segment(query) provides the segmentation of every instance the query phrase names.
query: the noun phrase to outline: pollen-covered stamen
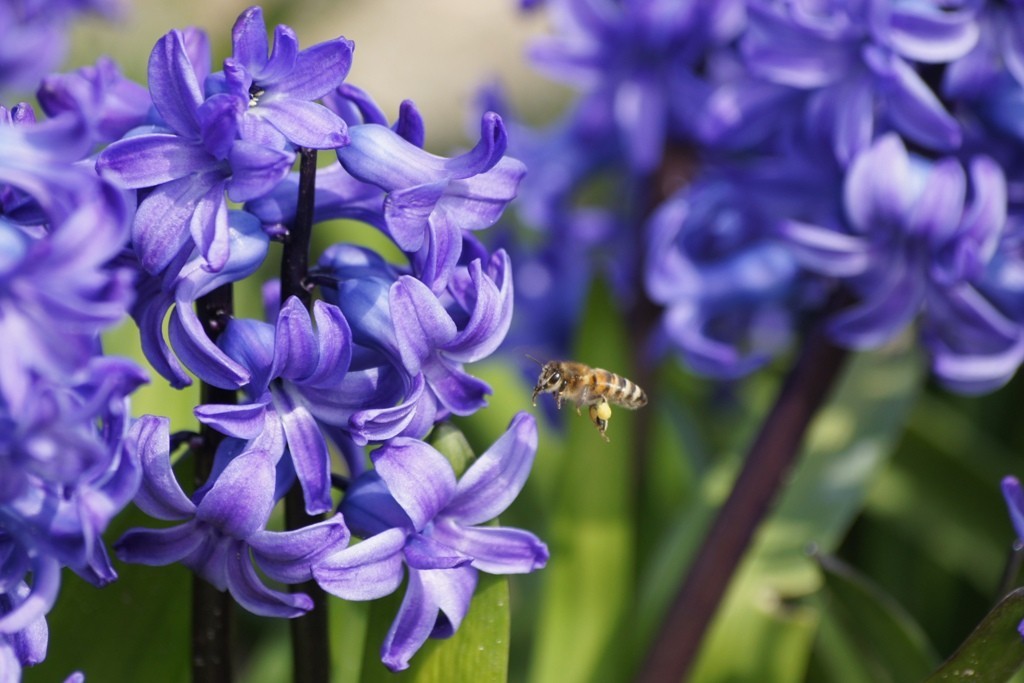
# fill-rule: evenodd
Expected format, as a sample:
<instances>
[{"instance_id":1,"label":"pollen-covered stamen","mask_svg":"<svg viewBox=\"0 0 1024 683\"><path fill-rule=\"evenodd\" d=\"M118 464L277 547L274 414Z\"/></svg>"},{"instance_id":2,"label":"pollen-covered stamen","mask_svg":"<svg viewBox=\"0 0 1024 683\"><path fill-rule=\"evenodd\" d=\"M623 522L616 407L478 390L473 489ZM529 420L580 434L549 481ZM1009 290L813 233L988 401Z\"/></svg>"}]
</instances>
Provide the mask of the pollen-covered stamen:
<instances>
[{"instance_id":1,"label":"pollen-covered stamen","mask_svg":"<svg viewBox=\"0 0 1024 683\"><path fill-rule=\"evenodd\" d=\"M258 107L259 99L266 91L255 83L253 83L249 89L249 93L250 99L248 105L251 108Z\"/></svg>"}]
</instances>

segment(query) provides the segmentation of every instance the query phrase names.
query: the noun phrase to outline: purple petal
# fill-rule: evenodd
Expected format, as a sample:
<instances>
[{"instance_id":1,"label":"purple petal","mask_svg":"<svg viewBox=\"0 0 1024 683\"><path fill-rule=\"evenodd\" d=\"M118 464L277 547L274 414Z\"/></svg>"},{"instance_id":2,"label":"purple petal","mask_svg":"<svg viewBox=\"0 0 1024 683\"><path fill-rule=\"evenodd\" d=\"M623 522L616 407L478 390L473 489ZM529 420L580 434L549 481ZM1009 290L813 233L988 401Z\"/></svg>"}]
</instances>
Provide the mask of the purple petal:
<instances>
[{"instance_id":1,"label":"purple petal","mask_svg":"<svg viewBox=\"0 0 1024 683\"><path fill-rule=\"evenodd\" d=\"M449 181L438 207L444 218L463 230L478 230L490 227L498 221L508 203L515 198L520 182L526 174L526 167L521 161L508 157L503 157L495 166L486 172L468 178Z\"/></svg>"},{"instance_id":2,"label":"purple petal","mask_svg":"<svg viewBox=\"0 0 1024 683\"><path fill-rule=\"evenodd\" d=\"M473 558L472 566L481 571L498 575L530 573L545 566L549 557L548 547L531 532L513 528L497 527L460 527L451 522L435 527L435 538Z\"/></svg>"},{"instance_id":3,"label":"purple petal","mask_svg":"<svg viewBox=\"0 0 1024 683\"><path fill-rule=\"evenodd\" d=\"M858 155L850 166L844 186L844 206L851 223L861 233L869 232L877 225L902 225L911 203L910 163L906 150L898 136L888 133L878 140L872 147Z\"/></svg>"},{"instance_id":4,"label":"purple petal","mask_svg":"<svg viewBox=\"0 0 1024 683\"><path fill-rule=\"evenodd\" d=\"M315 369L311 375L301 378L296 378L295 381L312 386L331 386L340 382L350 365L352 357L352 334L347 321L339 308L318 299L314 304L313 311L317 325L319 360Z\"/></svg>"},{"instance_id":5,"label":"purple petal","mask_svg":"<svg viewBox=\"0 0 1024 683\"><path fill-rule=\"evenodd\" d=\"M267 420L267 407L264 402L241 405L230 404L226 405L208 404L196 406L193 411L198 420L203 424L208 425L225 435L248 441L256 438L265 429Z\"/></svg>"},{"instance_id":6,"label":"purple petal","mask_svg":"<svg viewBox=\"0 0 1024 683\"><path fill-rule=\"evenodd\" d=\"M313 332L310 314L296 296L291 296L282 306L278 315L275 331L274 361L270 373L270 377L281 377L291 380L300 381L312 374L318 363L318 344Z\"/></svg>"},{"instance_id":7,"label":"purple petal","mask_svg":"<svg viewBox=\"0 0 1024 683\"><path fill-rule=\"evenodd\" d=\"M924 286L919 276L906 272L906 265L896 263L885 273L881 275L884 279L862 302L836 315L829 325L829 333L840 345L860 350L877 348L895 336L906 327L920 310L924 299Z\"/></svg>"},{"instance_id":8,"label":"purple petal","mask_svg":"<svg viewBox=\"0 0 1024 683\"><path fill-rule=\"evenodd\" d=\"M213 486L198 504L196 512L196 520L207 523L226 535L243 540L264 528L274 504L275 466L271 458L260 452L246 452L231 461L219 476Z\"/></svg>"},{"instance_id":9,"label":"purple petal","mask_svg":"<svg viewBox=\"0 0 1024 683\"><path fill-rule=\"evenodd\" d=\"M797 260L807 269L834 277L847 277L861 274L870 266L870 254L867 242L863 238L838 232L830 229L793 220L783 220L778 227L779 233L787 242Z\"/></svg>"},{"instance_id":10,"label":"purple petal","mask_svg":"<svg viewBox=\"0 0 1024 683\"><path fill-rule=\"evenodd\" d=\"M445 619L438 619L430 635L434 638L448 638L456 632L467 612L477 583L478 573L471 565L448 570L410 570L410 574L419 573L429 600L437 605Z\"/></svg>"},{"instance_id":11,"label":"purple petal","mask_svg":"<svg viewBox=\"0 0 1024 683\"><path fill-rule=\"evenodd\" d=\"M384 214L389 233L396 243L403 251L412 252L420 250L428 237L428 221L438 202L444 194L447 186L446 180L439 182L399 189L388 193L384 202Z\"/></svg>"},{"instance_id":12,"label":"purple petal","mask_svg":"<svg viewBox=\"0 0 1024 683\"><path fill-rule=\"evenodd\" d=\"M149 134L121 139L107 147L97 159L96 168L100 176L123 188L132 189L151 187L182 178L193 173L206 171L215 167L218 162L197 142L192 142L170 134Z\"/></svg>"},{"instance_id":13,"label":"purple petal","mask_svg":"<svg viewBox=\"0 0 1024 683\"><path fill-rule=\"evenodd\" d=\"M157 42L150 56L148 68L148 83L154 106L161 117L173 131L184 137L197 136L199 128L196 111L203 100L202 92L185 46L183 34L179 31L172 30Z\"/></svg>"},{"instance_id":14,"label":"purple petal","mask_svg":"<svg viewBox=\"0 0 1024 683\"><path fill-rule=\"evenodd\" d=\"M1019 480L1013 476L1007 476L1002 480L1001 487L1008 509L1014 529L1017 535L1018 539L1024 539L1024 491L1022 491Z\"/></svg>"},{"instance_id":15,"label":"purple petal","mask_svg":"<svg viewBox=\"0 0 1024 683\"><path fill-rule=\"evenodd\" d=\"M314 149L334 149L349 144L349 137L345 122L336 114L321 104L294 99L278 100L268 100L260 102L257 108L260 117L279 131L292 143L298 146Z\"/></svg>"},{"instance_id":16,"label":"purple petal","mask_svg":"<svg viewBox=\"0 0 1024 683\"><path fill-rule=\"evenodd\" d=\"M445 458L433 448L419 440L397 437L373 452L371 456L377 472L394 498L408 515L417 531L422 530L449 502L456 489L455 476L451 466Z\"/></svg>"},{"instance_id":17,"label":"purple petal","mask_svg":"<svg viewBox=\"0 0 1024 683\"><path fill-rule=\"evenodd\" d=\"M267 194L289 174L296 154L288 150L273 149L263 145L244 140L236 140L232 143L228 158L232 173L226 184L227 191L231 201L242 202L257 199Z\"/></svg>"},{"instance_id":18,"label":"purple petal","mask_svg":"<svg viewBox=\"0 0 1024 683\"><path fill-rule=\"evenodd\" d=\"M282 391L274 391L275 404L283 426L294 468L304 495L305 507L308 514L314 515L326 512L332 508L330 477L330 456L324 437L309 410L285 385Z\"/></svg>"},{"instance_id":19,"label":"purple petal","mask_svg":"<svg viewBox=\"0 0 1024 683\"><path fill-rule=\"evenodd\" d=\"M243 386L249 382L250 378L248 371L225 354L209 340L191 304L179 301L170 319L168 330L171 343L180 358L188 368L203 380L220 388L235 389Z\"/></svg>"},{"instance_id":20,"label":"purple petal","mask_svg":"<svg viewBox=\"0 0 1024 683\"><path fill-rule=\"evenodd\" d=\"M445 408L458 415L467 415L472 413L486 405L485 397L491 393L491 388L486 382L466 373L445 358L439 358L422 369L432 391Z\"/></svg>"},{"instance_id":21,"label":"purple petal","mask_svg":"<svg viewBox=\"0 0 1024 683\"><path fill-rule=\"evenodd\" d=\"M312 579L312 567L328 556L344 548L348 543L350 534L340 513L327 520L292 531L282 532L260 531L249 538L248 543L251 547L257 564L261 570L274 580L289 584L300 583Z\"/></svg>"},{"instance_id":22,"label":"purple petal","mask_svg":"<svg viewBox=\"0 0 1024 683\"><path fill-rule=\"evenodd\" d=\"M218 181L208 188L204 196L199 199L189 221L189 231L210 271L217 272L224 268L230 255L230 239L228 223L228 207L224 195L224 183Z\"/></svg>"},{"instance_id":23,"label":"purple petal","mask_svg":"<svg viewBox=\"0 0 1024 683\"><path fill-rule=\"evenodd\" d=\"M933 244L940 245L953 235L960 225L967 189L967 180L961 164L956 159L948 158L936 162L928 176L924 188L916 201L907 221L908 233L919 235L927 235Z\"/></svg>"},{"instance_id":24,"label":"purple petal","mask_svg":"<svg viewBox=\"0 0 1024 683\"><path fill-rule=\"evenodd\" d=\"M354 480L345 494L339 508L354 535L364 538L375 536L389 529L397 528L409 533L413 532L412 523L405 511L401 508L388 489L386 484L375 470L367 470Z\"/></svg>"},{"instance_id":25,"label":"purple petal","mask_svg":"<svg viewBox=\"0 0 1024 683\"><path fill-rule=\"evenodd\" d=\"M197 550L204 544L206 537L196 527L193 521L172 527L160 529L133 529L126 532L115 544L115 550L118 558L125 562L155 566L165 566L182 560Z\"/></svg>"},{"instance_id":26,"label":"purple petal","mask_svg":"<svg viewBox=\"0 0 1024 683\"><path fill-rule=\"evenodd\" d=\"M434 627L438 614L438 607L427 594L419 570L410 570L406 591L396 617L387 634L381 648L381 659L385 666L395 673L408 668L410 659L419 649L429 636ZM460 571L458 570L437 570L441 571Z\"/></svg>"},{"instance_id":27,"label":"purple petal","mask_svg":"<svg viewBox=\"0 0 1024 683\"><path fill-rule=\"evenodd\" d=\"M409 538L405 548L405 558L409 567L415 569L449 569L469 564L473 560L472 556L460 552L452 546L446 545L434 538L419 534L415 534Z\"/></svg>"},{"instance_id":28,"label":"purple petal","mask_svg":"<svg viewBox=\"0 0 1024 683\"><path fill-rule=\"evenodd\" d=\"M250 72L259 72L267 63L269 51L269 45L262 10L258 5L247 9L238 17L232 29L232 35L233 57Z\"/></svg>"},{"instance_id":29,"label":"purple petal","mask_svg":"<svg viewBox=\"0 0 1024 683\"><path fill-rule=\"evenodd\" d=\"M972 189L974 194L971 206L965 213L961 227L966 234L974 236L978 241L978 252L976 256L981 262L987 264L994 256L1007 219L1007 182L1001 167L989 157L980 156L972 159L969 168Z\"/></svg>"},{"instance_id":30,"label":"purple petal","mask_svg":"<svg viewBox=\"0 0 1024 683\"><path fill-rule=\"evenodd\" d=\"M59 592L61 567L59 561L47 556L37 556L32 562L33 585L30 592L13 610L0 617L0 634L6 634L24 630L30 627L49 612L53 606Z\"/></svg>"},{"instance_id":31,"label":"purple petal","mask_svg":"<svg viewBox=\"0 0 1024 683\"><path fill-rule=\"evenodd\" d=\"M490 278L483 274L481 261L477 260L470 263L468 270L476 296L470 318L456 337L443 347L448 357L461 362L474 362L491 355L503 341L511 323L513 304L513 297L510 259L502 249L494 255L498 263L498 278L501 288Z\"/></svg>"},{"instance_id":32,"label":"purple petal","mask_svg":"<svg viewBox=\"0 0 1024 683\"><path fill-rule=\"evenodd\" d=\"M266 90L278 87L282 80L291 77L295 70L297 57L299 53L298 40L294 30L288 26L280 24L275 26L273 48L265 65L259 69L253 69L253 79Z\"/></svg>"},{"instance_id":33,"label":"purple petal","mask_svg":"<svg viewBox=\"0 0 1024 683\"><path fill-rule=\"evenodd\" d=\"M887 43L903 56L915 61L929 63L952 62L966 55L978 43L979 27L971 10L949 11L924 4L912 6L894 6L888 18L887 30L882 30Z\"/></svg>"},{"instance_id":34,"label":"purple petal","mask_svg":"<svg viewBox=\"0 0 1024 683\"><path fill-rule=\"evenodd\" d=\"M960 146L962 135L959 123L944 107L942 103L917 72L912 67L897 56L866 50L865 59L881 81L878 87L886 93L886 113L895 128L914 141L941 150L953 150Z\"/></svg>"},{"instance_id":35,"label":"purple petal","mask_svg":"<svg viewBox=\"0 0 1024 683\"><path fill-rule=\"evenodd\" d=\"M454 495L442 514L453 518L461 525L468 526L487 522L501 514L519 494L525 484L531 470L538 443L536 422L529 413L519 412L513 418L506 432L469 467L459 481Z\"/></svg>"},{"instance_id":36,"label":"purple petal","mask_svg":"<svg viewBox=\"0 0 1024 683\"><path fill-rule=\"evenodd\" d=\"M262 616L285 618L295 618L301 616L313 608L313 601L304 593L286 593L269 589L261 580L254 568L247 552L229 554L227 561L227 585L231 594L240 605L250 612Z\"/></svg>"},{"instance_id":37,"label":"purple petal","mask_svg":"<svg viewBox=\"0 0 1024 683\"><path fill-rule=\"evenodd\" d=\"M169 419L148 415L144 415L133 424L126 438L126 447L132 450L139 459L143 473L142 484L133 502L149 516L163 520L181 520L191 518L195 511L195 506L182 490L172 469L169 450Z\"/></svg>"},{"instance_id":38,"label":"purple petal","mask_svg":"<svg viewBox=\"0 0 1024 683\"><path fill-rule=\"evenodd\" d=\"M392 593L400 586L404 573L404 557L402 552L406 539L406 532L398 528L392 528L333 554L313 566L313 577L325 591L343 599L360 601L376 599Z\"/></svg>"},{"instance_id":39,"label":"purple petal","mask_svg":"<svg viewBox=\"0 0 1024 683\"><path fill-rule=\"evenodd\" d=\"M143 266L149 273L157 274L167 267L189 242L189 225L200 201L217 186L224 188L218 172L191 175L162 185L153 190L139 205L132 229L132 242Z\"/></svg>"},{"instance_id":40,"label":"purple petal","mask_svg":"<svg viewBox=\"0 0 1024 683\"><path fill-rule=\"evenodd\" d=\"M410 276L401 276L389 290L389 303L399 350L403 363L411 374L421 370L421 364L429 358L437 348L451 341L457 334L455 323L429 288L420 281Z\"/></svg>"},{"instance_id":41,"label":"purple petal","mask_svg":"<svg viewBox=\"0 0 1024 683\"><path fill-rule=\"evenodd\" d=\"M247 389L253 396L259 396L267 389L272 378L271 370L274 360L275 328L269 324L261 321L241 318L232 318L224 331L218 338L217 344L227 356L236 361L251 374L251 379Z\"/></svg>"},{"instance_id":42,"label":"purple petal","mask_svg":"<svg viewBox=\"0 0 1024 683\"><path fill-rule=\"evenodd\" d=\"M288 78L275 85L274 92L287 94L291 98L310 101L319 99L341 85L348 73L351 66L354 43L342 37L323 42L301 51L296 57L294 68Z\"/></svg>"}]
</instances>

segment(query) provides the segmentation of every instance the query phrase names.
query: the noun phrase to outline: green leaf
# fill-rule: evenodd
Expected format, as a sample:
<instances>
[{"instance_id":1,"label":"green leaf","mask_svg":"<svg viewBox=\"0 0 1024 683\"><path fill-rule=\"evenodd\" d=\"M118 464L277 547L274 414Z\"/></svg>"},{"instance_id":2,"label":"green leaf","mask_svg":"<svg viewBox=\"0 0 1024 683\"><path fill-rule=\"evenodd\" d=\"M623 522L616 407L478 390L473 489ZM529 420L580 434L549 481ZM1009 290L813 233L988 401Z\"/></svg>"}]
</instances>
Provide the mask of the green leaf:
<instances>
[{"instance_id":1,"label":"green leaf","mask_svg":"<svg viewBox=\"0 0 1024 683\"><path fill-rule=\"evenodd\" d=\"M1018 630L1018 626L1024 618L1024 587L1010 593L992 609L952 656L929 677L926 683L938 683L942 681L969 681L973 683L1002 683L1008 679L1024 665L1024 640Z\"/></svg>"},{"instance_id":2,"label":"green leaf","mask_svg":"<svg viewBox=\"0 0 1024 683\"><path fill-rule=\"evenodd\" d=\"M561 453L554 465L560 467L551 494L549 527L543 535L552 556L539 578L542 583L533 654L527 679L535 683L568 683L601 680L623 680L629 651L617 637L620 626L627 621L633 601L636 536L634 524L634 422L637 414L625 409L615 408L607 431L611 443L605 443L585 413L579 417L571 404L560 411L568 433ZM591 296L581 329L575 360L630 376L631 358L623 324L606 289L598 286ZM551 443L541 444L542 453L551 448Z\"/></svg>"},{"instance_id":3,"label":"green leaf","mask_svg":"<svg viewBox=\"0 0 1024 683\"><path fill-rule=\"evenodd\" d=\"M468 468L475 458L473 450L462 431L457 427L448 422L443 422L435 427L430 437L430 444L446 457L454 470L457 477L461 477L462 473Z\"/></svg>"},{"instance_id":4,"label":"green leaf","mask_svg":"<svg viewBox=\"0 0 1024 683\"><path fill-rule=\"evenodd\" d=\"M825 555L817 557L825 577L823 620L830 626L823 629L823 637L828 637L832 655L844 650L848 655L843 663L843 675L879 683L923 680L934 667L938 657L920 626L890 595L849 566L832 556Z\"/></svg>"},{"instance_id":5,"label":"green leaf","mask_svg":"<svg viewBox=\"0 0 1024 683\"><path fill-rule=\"evenodd\" d=\"M451 638L442 640L429 639L413 658L407 670L394 674L387 670L380 660L380 647L396 614L404 591L400 589L396 594L372 603L361 679L362 683L388 682L447 683L454 681L472 681L476 683L503 683L507 682L510 620L508 582L506 578L480 573L478 585L469 612L458 630Z\"/></svg>"}]
</instances>

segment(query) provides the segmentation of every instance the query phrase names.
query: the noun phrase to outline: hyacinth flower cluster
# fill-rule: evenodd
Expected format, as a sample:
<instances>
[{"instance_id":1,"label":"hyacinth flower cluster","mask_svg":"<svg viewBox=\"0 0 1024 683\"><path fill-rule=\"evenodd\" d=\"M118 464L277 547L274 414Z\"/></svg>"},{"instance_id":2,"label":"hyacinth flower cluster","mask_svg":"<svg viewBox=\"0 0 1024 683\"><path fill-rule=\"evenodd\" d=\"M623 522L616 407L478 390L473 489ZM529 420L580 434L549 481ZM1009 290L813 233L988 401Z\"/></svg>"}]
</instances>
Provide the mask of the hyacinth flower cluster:
<instances>
[{"instance_id":1,"label":"hyacinth flower cluster","mask_svg":"<svg viewBox=\"0 0 1024 683\"><path fill-rule=\"evenodd\" d=\"M301 49L293 29L279 24L270 40L260 7L243 11L231 33L232 53L215 72L208 36L196 28L169 31L150 54L146 86L127 80L111 61L45 78L37 98L48 119L37 123L30 107L6 109L0 131L5 302L0 324L7 339L23 339L0 363L5 429L0 533L7 546L0 618L3 657L21 665L39 662L45 650L45 614L56 596L58 570L65 565L99 585L115 577L99 537L109 520L130 501L168 527L131 529L114 544L121 561L151 565L181 563L254 614L296 619L317 606L297 585L312 582L347 600L370 600L393 593L406 580L405 599L381 651L390 669L402 670L427 638L452 636L469 609L478 571L509 575L541 569L549 557L544 543L528 531L480 526L501 514L523 488L537 448L536 425L525 412L461 475L425 440L437 423L481 410L491 389L465 367L488 356L502 343L511 324L514 292L509 254L486 248L475 235L497 222L525 176L524 164L506 155L508 136L500 116L482 115L479 139L470 150L449 159L426 152L424 120L409 101L392 124L366 91L346 82L354 45L343 37ZM142 351L155 373L178 389L200 381L206 401L193 409L202 431L183 438L162 415L131 417L125 398L146 376L133 364L103 355L98 334L127 316L138 326ZM393 242L401 258L389 261L366 247L340 241L305 268L309 225L341 218L369 223ZM265 320L237 317L231 310L231 286L256 274L276 240L285 243L282 279L263 282ZM176 449L187 443L193 458L209 457L210 476L194 487L178 479ZM278 529L273 512L294 490L306 523ZM317 169L307 163L318 149L337 158Z\"/></svg>"},{"instance_id":2,"label":"hyacinth flower cluster","mask_svg":"<svg viewBox=\"0 0 1024 683\"><path fill-rule=\"evenodd\" d=\"M129 237L130 205L120 192L80 162L91 151L79 120L69 114L37 124L32 108L22 105L0 110L0 334L6 342L0 368L0 420L3 424L0 453L0 535L3 559L0 580L0 671L4 680L19 680L22 667L42 661L47 649L46 617L57 596L64 567L99 587L118 577L101 537L113 517L130 503L140 485L141 469L129 434L131 418L127 397L148 378L145 372L129 360L104 355L99 336L126 316L133 299L131 268L120 259Z\"/></svg>"},{"instance_id":3,"label":"hyacinth flower cluster","mask_svg":"<svg viewBox=\"0 0 1024 683\"><path fill-rule=\"evenodd\" d=\"M790 349L809 321L825 316L832 342L850 349L875 349L914 327L939 382L956 392L983 393L1005 384L1024 359L1024 315L1019 304L1020 152L1022 148L1020 23L1013 5L882 0L826 4L764 0L702 2L554 0L536 4L552 16L553 30L529 55L539 70L578 89L578 97L558 121L541 130L515 123L514 152L532 168L518 203L522 220L537 236L508 248L531 286L519 288L522 311L510 339L543 349L538 355L561 355L590 283L599 276L610 281L623 304L645 298L655 306L648 324L652 349L672 349L692 371L726 380L746 375ZM508 109L493 90L485 99L496 110Z\"/></svg>"}]
</instances>

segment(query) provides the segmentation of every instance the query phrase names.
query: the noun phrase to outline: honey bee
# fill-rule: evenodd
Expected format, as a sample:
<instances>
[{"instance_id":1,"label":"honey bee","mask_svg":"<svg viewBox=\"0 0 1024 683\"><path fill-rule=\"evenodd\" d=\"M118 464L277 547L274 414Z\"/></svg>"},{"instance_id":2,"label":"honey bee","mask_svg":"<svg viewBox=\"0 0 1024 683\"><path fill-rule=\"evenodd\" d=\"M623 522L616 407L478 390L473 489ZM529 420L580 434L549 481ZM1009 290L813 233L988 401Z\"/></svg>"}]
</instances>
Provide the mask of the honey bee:
<instances>
[{"instance_id":1,"label":"honey bee","mask_svg":"<svg viewBox=\"0 0 1024 683\"><path fill-rule=\"evenodd\" d=\"M611 403L629 409L637 409L647 405L647 396L643 389L629 379L603 369L591 367L583 363L571 361L550 361L542 365L541 373L532 394L534 407L539 393L551 393L555 396L556 407L560 409L564 400L575 402L578 415L582 406L588 406L589 416L603 439L609 441L606 431L611 414Z\"/></svg>"}]
</instances>

